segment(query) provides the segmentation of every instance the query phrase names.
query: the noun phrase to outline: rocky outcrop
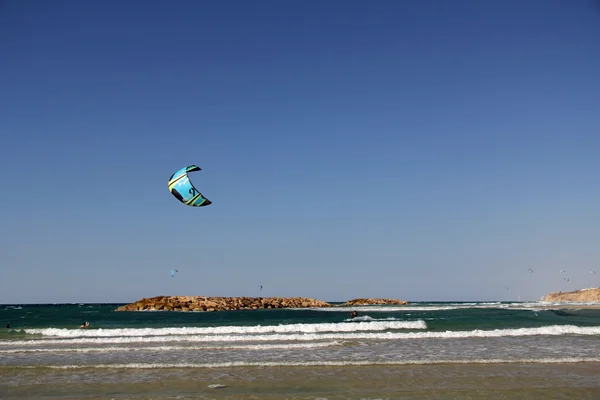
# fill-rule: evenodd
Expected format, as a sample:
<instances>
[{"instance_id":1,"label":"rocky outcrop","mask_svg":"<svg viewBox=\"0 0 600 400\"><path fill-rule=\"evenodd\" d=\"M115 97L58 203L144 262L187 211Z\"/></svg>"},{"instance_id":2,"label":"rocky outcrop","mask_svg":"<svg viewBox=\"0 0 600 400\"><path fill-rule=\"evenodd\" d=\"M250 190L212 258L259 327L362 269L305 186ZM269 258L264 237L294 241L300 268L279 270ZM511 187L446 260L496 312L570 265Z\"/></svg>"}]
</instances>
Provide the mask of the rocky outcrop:
<instances>
[{"instance_id":1,"label":"rocky outcrop","mask_svg":"<svg viewBox=\"0 0 600 400\"><path fill-rule=\"evenodd\" d=\"M542 298L542 301L547 302L600 302L600 288L590 288L568 292L554 292L550 293Z\"/></svg>"},{"instance_id":2,"label":"rocky outcrop","mask_svg":"<svg viewBox=\"0 0 600 400\"><path fill-rule=\"evenodd\" d=\"M396 299L369 298L358 298L356 299L350 300L344 303L343 302L343 306L351 306L372 305L406 305L410 302Z\"/></svg>"},{"instance_id":3,"label":"rocky outcrop","mask_svg":"<svg viewBox=\"0 0 600 400\"><path fill-rule=\"evenodd\" d=\"M144 298L134 303L118 307L115 311L160 311L204 311L211 312L215 311L283 308L302 308L331 307L330 303L310 298L296 297L292 298L270 297L260 297L256 298L246 297L213 297L191 296L160 296L151 298Z\"/></svg>"}]
</instances>

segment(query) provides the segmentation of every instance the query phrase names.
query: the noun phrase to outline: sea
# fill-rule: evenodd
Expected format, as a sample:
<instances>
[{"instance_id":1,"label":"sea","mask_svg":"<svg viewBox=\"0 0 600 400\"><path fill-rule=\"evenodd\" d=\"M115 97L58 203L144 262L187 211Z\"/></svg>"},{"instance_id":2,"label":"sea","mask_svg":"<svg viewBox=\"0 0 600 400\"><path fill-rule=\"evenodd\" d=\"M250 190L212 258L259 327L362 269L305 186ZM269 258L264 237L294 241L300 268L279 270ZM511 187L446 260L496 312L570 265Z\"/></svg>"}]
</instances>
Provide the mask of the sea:
<instances>
[{"instance_id":1,"label":"sea","mask_svg":"<svg viewBox=\"0 0 600 400\"><path fill-rule=\"evenodd\" d=\"M0 399L317 399L600 399L600 304L570 304L533 302L418 302L403 306L381 305L348 307L336 302L331 308L307 309L268 309L210 312L149 311L115 312L121 304L78 304L0 305ZM86 320L90 327L79 328Z\"/></svg>"}]
</instances>

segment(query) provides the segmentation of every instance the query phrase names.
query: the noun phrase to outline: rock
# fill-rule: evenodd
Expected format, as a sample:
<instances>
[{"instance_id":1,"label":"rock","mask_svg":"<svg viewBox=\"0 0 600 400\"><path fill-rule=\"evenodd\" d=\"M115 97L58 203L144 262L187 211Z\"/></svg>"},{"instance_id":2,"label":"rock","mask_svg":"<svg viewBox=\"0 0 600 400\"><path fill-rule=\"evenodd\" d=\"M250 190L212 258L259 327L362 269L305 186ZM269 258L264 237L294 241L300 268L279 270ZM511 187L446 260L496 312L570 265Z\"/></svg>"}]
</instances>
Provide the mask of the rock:
<instances>
[{"instance_id":1,"label":"rock","mask_svg":"<svg viewBox=\"0 0 600 400\"><path fill-rule=\"evenodd\" d=\"M587 289L583 289L570 292L552 292L542 298L541 301L548 302L600 302L600 288L589 288Z\"/></svg>"},{"instance_id":2,"label":"rock","mask_svg":"<svg viewBox=\"0 0 600 400\"><path fill-rule=\"evenodd\" d=\"M369 298L358 298L356 299L350 300L344 303L343 306L351 306L372 305L406 305L410 302L396 299Z\"/></svg>"},{"instance_id":3,"label":"rock","mask_svg":"<svg viewBox=\"0 0 600 400\"><path fill-rule=\"evenodd\" d=\"M310 298L290 298L268 297L262 298L234 297L212 297L190 296L158 296L151 298L144 298L134 303L118 307L115 311L144 311L148 310L179 311L187 312L192 311L203 311L210 312L230 310L240 310L272 308L310 308L331 307L330 303Z\"/></svg>"}]
</instances>

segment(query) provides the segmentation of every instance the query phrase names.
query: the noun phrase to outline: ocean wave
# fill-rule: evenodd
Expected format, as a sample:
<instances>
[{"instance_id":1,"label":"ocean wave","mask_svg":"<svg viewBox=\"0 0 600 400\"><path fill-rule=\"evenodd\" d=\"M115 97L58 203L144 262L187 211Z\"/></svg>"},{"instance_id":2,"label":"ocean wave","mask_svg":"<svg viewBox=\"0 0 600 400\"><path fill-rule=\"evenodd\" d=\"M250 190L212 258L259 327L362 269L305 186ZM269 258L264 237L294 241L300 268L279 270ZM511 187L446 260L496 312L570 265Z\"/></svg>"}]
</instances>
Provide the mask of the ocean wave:
<instances>
[{"instance_id":1,"label":"ocean wave","mask_svg":"<svg viewBox=\"0 0 600 400\"><path fill-rule=\"evenodd\" d=\"M582 306L593 306L595 307L600 306L600 302L584 302L564 301L562 301L557 302L542 302L536 303L531 305L531 307L557 307L562 307L569 306L567 307Z\"/></svg>"},{"instance_id":2,"label":"ocean wave","mask_svg":"<svg viewBox=\"0 0 600 400\"><path fill-rule=\"evenodd\" d=\"M104 353L115 352L156 351L167 351L182 350L186 351L227 350L273 350L279 349L284 350L303 349L307 349L346 345L346 343L339 341L333 341L329 342L299 343L277 344L234 345L224 346L158 346L136 347L94 347L62 348L58 347L52 348L28 348L0 350L0 354L29 353L93 353L100 352Z\"/></svg>"},{"instance_id":3,"label":"ocean wave","mask_svg":"<svg viewBox=\"0 0 600 400\"><path fill-rule=\"evenodd\" d=\"M180 335L208 335L241 334L288 333L350 332L363 331L378 331L398 329L426 329L427 325L423 320L411 321L389 321L375 321L332 323L300 324L291 324L256 326L231 326L209 327L182 327L160 328L126 328L104 329L69 329L59 328L25 329L26 334L37 334L45 336L74 338L79 337L138 337Z\"/></svg>"},{"instance_id":4,"label":"ocean wave","mask_svg":"<svg viewBox=\"0 0 600 400\"><path fill-rule=\"evenodd\" d=\"M365 316L361 316L345 319L344 321L348 322L369 321L396 321L401 319L399 319L394 317L380 318L374 318L368 315L363 315ZM419 319L422 320L426 320L424 319Z\"/></svg>"},{"instance_id":5,"label":"ocean wave","mask_svg":"<svg viewBox=\"0 0 600 400\"><path fill-rule=\"evenodd\" d=\"M347 312L349 313L355 310L363 312L386 312L409 311L430 311L451 310L465 308L473 308L473 306L453 306L449 305L439 306L404 306L372 305L370 306L342 306L327 308L315 308L314 311L325 312Z\"/></svg>"},{"instance_id":6,"label":"ocean wave","mask_svg":"<svg viewBox=\"0 0 600 400\"><path fill-rule=\"evenodd\" d=\"M378 305L350 306L339 306L328 308L316 308L315 311L328 312L350 312L354 310L364 312L387 312L410 311L441 311L471 309L501 309L528 310L532 308L536 308L545 307L549 305L548 303L536 302L531 302L527 303L521 302L508 303L496 302L486 302L474 303L455 303L433 304L413 304L402 306ZM581 303L581 305L591 305L594 303ZM564 306L566 303L562 303Z\"/></svg>"},{"instance_id":7,"label":"ocean wave","mask_svg":"<svg viewBox=\"0 0 600 400\"><path fill-rule=\"evenodd\" d=\"M395 340L418 339L456 339L497 337L534 336L589 335L600 335L600 326L588 327L582 327L571 325L553 325L544 327L484 330L427 332L353 332L347 333L343 332L329 333L297 333L250 335L180 335L133 337L95 337L51 339L38 339L15 341L0 341L0 346L61 344L110 343L129 343L178 342L253 342L270 341L274 342L293 341L342 340Z\"/></svg>"},{"instance_id":8,"label":"ocean wave","mask_svg":"<svg viewBox=\"0 0 600 400\"><path fill-rule=\"evenodd\" d=\"M600 363L600 357L563 357L552 358L484 359L423 359L388 361L322 361L288 362L283 361L267 362L234 362L212 363L140 363L118 364L82 364L60 365L14 366L7 367L1 365L0 368L23 369L48 368L53 369L154 369L177 368L220 368L243 367L289 367L342 366L367 366L422 365L459 364L504 364L527 363Z\"/></svg>"}]
</instances>

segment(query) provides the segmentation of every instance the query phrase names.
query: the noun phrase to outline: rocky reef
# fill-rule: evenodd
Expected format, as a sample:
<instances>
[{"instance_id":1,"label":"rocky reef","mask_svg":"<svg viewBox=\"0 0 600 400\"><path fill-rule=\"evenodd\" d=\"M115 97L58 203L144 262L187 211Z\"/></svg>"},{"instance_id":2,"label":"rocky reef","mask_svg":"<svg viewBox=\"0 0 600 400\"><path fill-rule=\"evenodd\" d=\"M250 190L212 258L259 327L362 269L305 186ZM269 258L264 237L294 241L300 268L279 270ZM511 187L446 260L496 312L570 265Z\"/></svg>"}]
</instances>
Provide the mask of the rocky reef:
<instances>
[{"instance_id":1,"label":"rocky reef","mask_svg":"<svg viewBox=\"0 0 600 400\"><path fill-rule=\"evenodd\" d=\"M260 297L256 298L248 297L213 297L191 296L158 296L151 298L144 298L136 302L122 306L117 308L116 311L184 311L204 311L211 312L215 311L283 308L303 308L332 307L329 303L311 298L297 297L288 298L276 297Z\"/></svg>"},{"instance_id":2,"label":"rocky reef","mask_svg":"<svg viewBox=\"0 0 600 400\"><path fill-rule=\"evenodd\" d=\"M358 299L353 299L343 303L343 306L351 306L372 305L406 305L410 302L396 299L371 298L356 298Z\"/></svg>"},{"instance_id":3,"label":"rocky reef","mask_svg":"<svg viewBox=\"0 0 600 400\"><path fill-rule=\"evenodd\" d=\"M583 289L570 292L552 292L540 299L545 302L600 302L600 288L590 288L588 289Z\"/></svg>"}]
</instances>

